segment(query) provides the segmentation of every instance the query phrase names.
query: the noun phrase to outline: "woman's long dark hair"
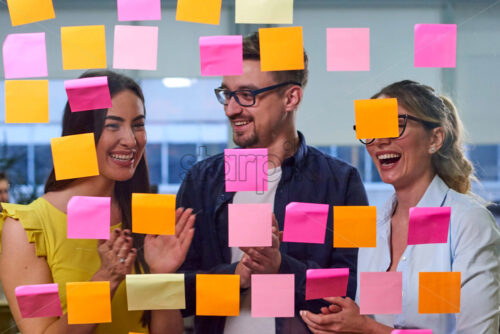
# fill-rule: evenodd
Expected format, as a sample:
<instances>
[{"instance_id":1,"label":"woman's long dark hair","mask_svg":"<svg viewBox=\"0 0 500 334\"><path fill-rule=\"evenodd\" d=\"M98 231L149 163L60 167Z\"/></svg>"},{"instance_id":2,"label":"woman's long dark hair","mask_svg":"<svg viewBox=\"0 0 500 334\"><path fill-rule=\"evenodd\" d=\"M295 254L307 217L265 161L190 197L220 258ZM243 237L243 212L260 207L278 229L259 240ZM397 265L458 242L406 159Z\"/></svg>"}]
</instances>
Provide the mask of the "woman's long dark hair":
<instances>
[{"instance_id":1,"label":"woman's long dark hair","mask_svg":"<svg viewBox=\"0 0 500 334\"><path fill-rule=\"evenodd\" d=\"M132 225L131 212L131 199L132 193L150 193L149 175L145 151L140 161L132 178L126 181L119 181L115 182L114 193L120 207L122 219L122 229L131 229ZM92 110L77 112L72 112L68 103L66 103L63 119L62 130L62 136L89 133L94 133L96 146L103 130L107 109ZM80 78L103 76L107 76L110 93L112 98L117 94L123 91L130 90L144 103L144 97L141 89L137 83L129 77L107 70L101 70L97 71L87 71ZM137 250L137 258L134 265L136 273L149 272L144 256L144 234L132 234L133 241L133 245ZM45 193L60 190L66 188L74 179L56 181L54 169L53 168L45 184Z\"/></svg>"}]
</instances>

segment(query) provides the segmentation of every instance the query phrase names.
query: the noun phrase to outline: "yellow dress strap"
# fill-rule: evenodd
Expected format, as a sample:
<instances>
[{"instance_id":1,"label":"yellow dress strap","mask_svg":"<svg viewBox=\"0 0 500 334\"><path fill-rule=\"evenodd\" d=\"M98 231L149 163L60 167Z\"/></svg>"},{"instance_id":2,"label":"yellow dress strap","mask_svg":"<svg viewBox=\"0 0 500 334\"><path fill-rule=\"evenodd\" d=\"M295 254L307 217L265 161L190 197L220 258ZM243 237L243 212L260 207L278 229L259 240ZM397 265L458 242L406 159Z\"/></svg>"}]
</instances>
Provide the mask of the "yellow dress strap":
<instances>
[{"instance_id":1,"label":"yellow dress strap","mask_svg":"<svg viewBox=\"0 0 500 334\"><path fill-rule=\"evenodd\" d=\"M18 220L26 231L28 241L35 244L36 252L36 256L47 256L46 244L41 223L39 218L34 209L33 203L28 205L24 205L8 203L1 203L2 211L0 214L0 248L1 246L1 232L6 218L9 217Z\"/></svg>"}]
</instances>

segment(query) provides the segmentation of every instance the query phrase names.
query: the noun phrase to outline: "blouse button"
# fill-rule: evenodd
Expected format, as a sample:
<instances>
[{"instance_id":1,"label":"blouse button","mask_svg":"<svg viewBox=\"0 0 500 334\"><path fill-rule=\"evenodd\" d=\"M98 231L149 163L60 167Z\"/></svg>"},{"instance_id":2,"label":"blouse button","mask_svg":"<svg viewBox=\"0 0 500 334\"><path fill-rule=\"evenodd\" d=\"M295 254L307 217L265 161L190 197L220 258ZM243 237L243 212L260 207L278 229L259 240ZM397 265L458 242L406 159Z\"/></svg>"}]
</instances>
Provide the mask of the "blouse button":
<instances>
[{"instance_id":1,"label":"blouse button","mask_svg":"<svg viewBox=\"0 0 500 334\"><path fill-rule=\"evenodd\" d=\"M402 261L406 261L406 257L404 256L402 256Z\"/></svg>"}]
</instances>

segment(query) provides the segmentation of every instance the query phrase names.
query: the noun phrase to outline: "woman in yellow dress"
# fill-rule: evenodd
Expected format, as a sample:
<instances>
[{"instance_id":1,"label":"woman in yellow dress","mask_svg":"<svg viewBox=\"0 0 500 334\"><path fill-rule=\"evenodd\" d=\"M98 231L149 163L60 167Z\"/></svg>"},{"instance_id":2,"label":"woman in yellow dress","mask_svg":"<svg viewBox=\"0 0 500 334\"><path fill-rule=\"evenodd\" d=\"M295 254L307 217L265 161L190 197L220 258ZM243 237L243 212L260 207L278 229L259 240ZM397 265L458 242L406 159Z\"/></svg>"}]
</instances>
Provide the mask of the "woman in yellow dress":
<instances>
[{"instance_id":1,"label":"woman in yellow dress","mask_svg":"<svg viewBox=\"0 0 500 334\"><path fill-rule=\"evenodd\" d=\"M128 311L124 279L126 274L137 273L171 273L176 271L183 261L192 239L194 216L191 209L179 208L176 212L176 236L166 236L140 235L131 233L131 193L150 193L148 171L145 153L146 138L144 97L140 88L131 78L109 71L86 72L82 77L107 76L112 100L112 108L71 113L68 103L65 108L63 122L63 136L94 132L95 137L99 176L57 181L53 170L46 183L44 195L28 205L2 204L1 230L0 277L13 315L21 333L91 333L126 334L130 332L169 333L182 333L183 323L179 310ZM101 324L68 325L65 282L81 282L85 281L109 281L112 301L112 322ZM111 236L109 240L67 239L66 218L67 203L74 196L111 197ZM62 317L22 318L15 298L15 288L21 285L40 284L58 283L63 313Z\"/></svg>"}]
</instances>

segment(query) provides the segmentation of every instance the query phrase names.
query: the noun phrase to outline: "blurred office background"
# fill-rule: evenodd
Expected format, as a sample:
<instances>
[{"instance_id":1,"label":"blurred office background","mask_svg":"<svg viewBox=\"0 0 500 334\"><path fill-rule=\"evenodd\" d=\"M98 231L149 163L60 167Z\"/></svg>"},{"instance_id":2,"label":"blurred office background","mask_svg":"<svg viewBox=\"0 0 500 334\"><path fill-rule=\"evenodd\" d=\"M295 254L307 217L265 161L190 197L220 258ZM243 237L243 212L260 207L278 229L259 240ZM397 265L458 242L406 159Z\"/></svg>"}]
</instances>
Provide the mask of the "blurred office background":
<instances>
[{"instance_id":1,"label":"blurred office background","mask_svg":"<svg viewBox=\"0 0 500 334\"><path fill-rule=\"evenodd\" d=\"M298 118L298 129L304 133L308 143L327 153L350 162L358 168L365 183L372 205L381 205L391 192L391 188L380 182L377 172L363 146L356 141L352 128L354 121L353 100L367 98L387 84L404 79L420 81L453 98L468 131L467 154L474 163L481 183L474 186L474 190L490 201L500 201L500 1L488 0L295 0L293 26L303 26L305 47L310 57L310 76ZM50 124L5 124L3 81L0 91L0 160L14 163L8 170L13 190L13 199L22 202L41 192L43 184L52 166L50 138L60 136L62 113L66 98L63 80L77 78L83 71L62 71L60 26L89 25L106 25L108 67L112 66L114 25L120 24L159 25L158 69L154 71L122 71L140 82L146 97L148 142L147 151L152 181L161 193L176 193L185 173L196 161L221 152L227 147L232 147L231 132L222 108L216 100L212 89L220 85L220 77L200 77L198 40L200 36L235 34L247 34L265 26L234 24L234 0L223 0L220 26L175 21L176 0L162 0L162 21L117 22L116 0L54 0L56 19L17 27L11 26L5 0L0 0L0 38L2 42L9 33L46 32L50 89ZM458 24L457 67L452 69L428 68L413 68L413 30L416 23L454 23ZM367 72L326 72L326 29L330 27L369 27L370 31L371 70ZM0 80L4 79L2 66Z\"/></svg>"}]
</instances>

